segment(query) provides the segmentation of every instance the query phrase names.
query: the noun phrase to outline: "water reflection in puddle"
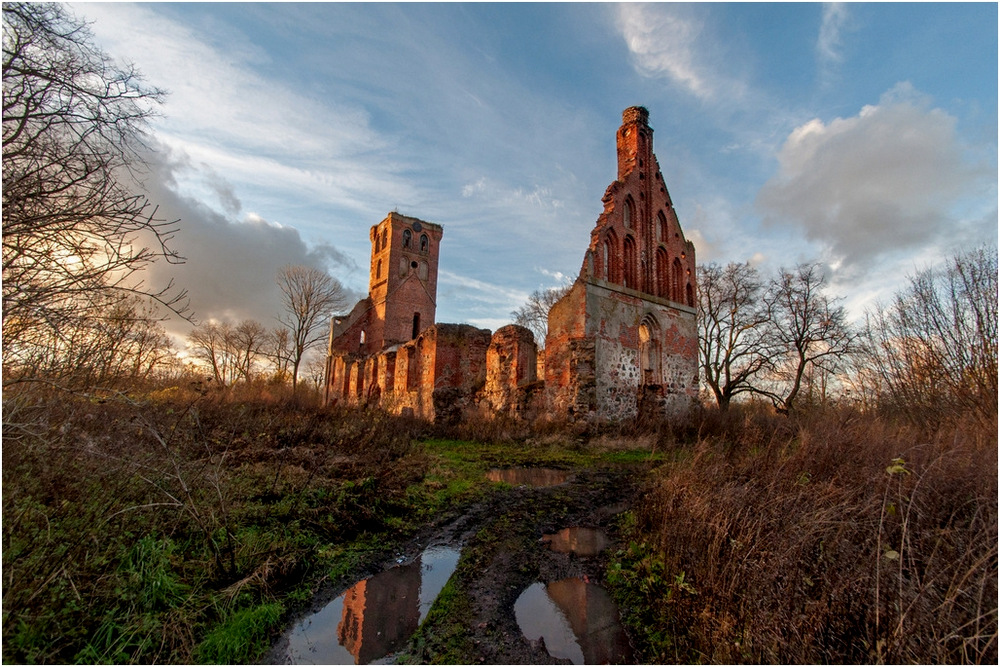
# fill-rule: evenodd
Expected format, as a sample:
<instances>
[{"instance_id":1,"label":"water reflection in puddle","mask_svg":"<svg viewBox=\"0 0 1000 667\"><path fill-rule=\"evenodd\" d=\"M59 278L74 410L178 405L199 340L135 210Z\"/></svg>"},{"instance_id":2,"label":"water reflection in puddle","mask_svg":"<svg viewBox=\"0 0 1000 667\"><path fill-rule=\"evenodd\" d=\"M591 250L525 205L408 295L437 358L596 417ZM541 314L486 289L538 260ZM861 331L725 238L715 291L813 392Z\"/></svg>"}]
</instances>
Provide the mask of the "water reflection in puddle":
<instances>
[{"instance_id":1,"label":"water reflection in puddle","mask_svg":"<svg viewBox=\"0 0 1000 667\"><path fill-rule=\"evenodd\" d=\"M514 608L516 620L525 637L532 641L544 637L545 646L552 657L570 660L574 664L617 664L630 662L632 658L631 647L620 623L617 607L603 588L576 578L568 578L548 584L536 583L525 590L517 600Z\"/></svg>"},{"instance_id":2,"label":"water reflection in puddle","mask_svg":"<svg viewBox=\"0 0 1000 667\"><path fill-rule=\"evenodd\" d=\"M551 550L560 553L571 553L581 556L594 556L606 549L609 543L606 535L603 530L581 527L570 527L553 534L543 535L542 541L548 543Z\"/></svg>"},{"instance_id":3,"label":"water reflection in puddle","mask_svg":"<svg viewBox=\"0 0 1000 667\"><path fill-rule=\"evenodd\" d=\"M449 547L430 547L411 563L393 568L359 582L318 612L303 619L292 629L284 659L285 664L368 664L402 648L426 616L431 606L457 565L459 551Z\"/></svg>"},{"instance_id":4,"label":"water reflection in puddle","mask_svg":"<svg viewBox=\"0 0 1000 667\"><path fill-rule=\"evenodd\" d=\"M487 479L494 482L502 482L516 486L525 485L536 487L554 486L565 483L570 478L570 473L563 470L544 468L507 468L505 469L491 469L486 474Z\"/></svg>"}]
</instances>

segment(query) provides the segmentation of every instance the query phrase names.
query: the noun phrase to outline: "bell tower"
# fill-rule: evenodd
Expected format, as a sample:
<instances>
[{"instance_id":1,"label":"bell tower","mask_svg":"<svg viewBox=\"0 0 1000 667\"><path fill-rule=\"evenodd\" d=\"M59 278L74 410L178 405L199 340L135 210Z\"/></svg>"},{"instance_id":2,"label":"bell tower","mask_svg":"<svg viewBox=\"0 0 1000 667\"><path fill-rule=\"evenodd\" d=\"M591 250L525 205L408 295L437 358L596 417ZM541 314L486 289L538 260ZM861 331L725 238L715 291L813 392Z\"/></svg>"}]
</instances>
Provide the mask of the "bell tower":
<instances>
[{"instance_id":1,"label":"bell tower","mask_svg":"<svg viewBox=\"0 0 1000 667\"><path fill-rule=\"evenodd\" d=\"M372 246L369 291L374 314L370 349L374 350L413 339L435 322L439 249L443 231L442 226L392 212L385 219L370 229Z\"/></svg>"}]
</instances>

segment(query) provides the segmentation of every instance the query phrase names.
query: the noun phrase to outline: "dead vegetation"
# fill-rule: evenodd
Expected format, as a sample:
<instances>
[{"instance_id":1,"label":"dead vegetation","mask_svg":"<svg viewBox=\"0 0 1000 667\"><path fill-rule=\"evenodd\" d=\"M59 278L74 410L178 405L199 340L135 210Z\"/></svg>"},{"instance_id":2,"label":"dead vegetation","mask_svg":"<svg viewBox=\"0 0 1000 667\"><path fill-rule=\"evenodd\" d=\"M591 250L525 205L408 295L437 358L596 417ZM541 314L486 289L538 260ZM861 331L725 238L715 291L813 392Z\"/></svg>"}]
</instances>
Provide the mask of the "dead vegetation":
<instances>
[{"instance_id":1,"label":"dead vegetation","mask_svg":"<svg viewBox=\"0 0 1000 667\"><path fill-rule=\"evenodd\" d=\"M642 638L651 661L734 663L996 663L997 651L997 427L984 428L976 419L934 432L845 408L790 420L749 408L712 419L681 461L662 467L636 509L635 542L624 556L616 574L623 599L643 609L631 619L636 627L649 629Z\"/></svg>"}]
</instances>

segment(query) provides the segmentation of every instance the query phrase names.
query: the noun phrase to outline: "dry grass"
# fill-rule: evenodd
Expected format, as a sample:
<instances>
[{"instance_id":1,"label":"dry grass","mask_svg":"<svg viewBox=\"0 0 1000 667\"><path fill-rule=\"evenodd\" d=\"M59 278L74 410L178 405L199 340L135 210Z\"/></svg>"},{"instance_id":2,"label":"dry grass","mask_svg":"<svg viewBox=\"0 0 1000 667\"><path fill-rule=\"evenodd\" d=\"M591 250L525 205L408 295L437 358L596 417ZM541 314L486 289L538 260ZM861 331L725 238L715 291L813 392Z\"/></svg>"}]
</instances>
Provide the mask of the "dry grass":
<instances>
[{"instance_id":1,"label":"dry grass","mask_svg":"<svg viewBox=\"0 0 1000 667\"><path fill-rule=\"evenodd\" d=\"M753 409L710 419L686 460L663 470L638 509L638 534L646 536L670 577L681 573L694 592L669 599L673 646L689 659L721 663L763 662L768 663L996 663L997 653L997 428L959 427L931 434L844 409L789 421Z\"/></svg>"}]
</instances>

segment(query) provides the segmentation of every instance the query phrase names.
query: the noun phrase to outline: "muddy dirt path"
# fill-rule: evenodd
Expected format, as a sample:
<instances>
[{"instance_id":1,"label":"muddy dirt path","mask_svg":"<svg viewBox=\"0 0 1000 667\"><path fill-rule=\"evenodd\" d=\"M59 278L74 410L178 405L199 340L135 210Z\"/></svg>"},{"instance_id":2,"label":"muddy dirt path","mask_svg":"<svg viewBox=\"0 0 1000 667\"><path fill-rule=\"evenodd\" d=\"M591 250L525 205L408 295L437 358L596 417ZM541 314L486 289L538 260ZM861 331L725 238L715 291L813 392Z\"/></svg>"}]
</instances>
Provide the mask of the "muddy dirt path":
<instances>
[{"instance_id":1,"label":"muddy dirt path","mask_svg":"<svg viewBox=\"0 0 1000 667\"><path fill-rule=\"evenodd\" d=\"M616 515L627 509L640 471L628 467L574 470L565 482L552 474L537 481L545 486L520 485L500 488L485 499L437 521L403 546L384 554L375 554L352 575L358 579L329 584L305 613L295 620L264 659L264 663L362 664L371 662L481 664L626 663L634 661L629 640L618 622L618 611L602 586L608 558L618 546Z\"/></svg>"}]
</instances>

